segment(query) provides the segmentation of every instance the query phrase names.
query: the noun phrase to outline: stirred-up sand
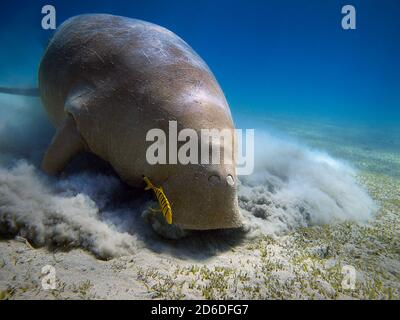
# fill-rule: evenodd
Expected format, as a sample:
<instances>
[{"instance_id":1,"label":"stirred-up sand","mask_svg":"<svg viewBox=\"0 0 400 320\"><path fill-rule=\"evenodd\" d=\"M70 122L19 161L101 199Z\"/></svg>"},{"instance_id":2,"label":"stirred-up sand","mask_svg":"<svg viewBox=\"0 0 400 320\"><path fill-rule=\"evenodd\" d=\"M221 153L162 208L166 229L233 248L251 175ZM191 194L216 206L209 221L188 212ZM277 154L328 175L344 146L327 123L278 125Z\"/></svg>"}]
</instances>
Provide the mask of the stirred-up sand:
<instances>
[{"instance_id":1,"label":"stirred-up sand","mask_svg":"<svg viewBox=\"0 0 400 320\"><path fill-rule=\"evenodd\" d=\"M176 298L182 299L281 298L349 299L354 298L400 298L400 252L398 248L400 229L400 155L396 146L396 132L366 133L362 127L348 129L318 122L312 124L296 119L265 119L264 127L285 133L286 137L259 131L257 143L263 146L256 155L257 168L253 176L240 178L239 201L247 225L243 230L189 234L184 240L166 240L157 235L142 216L149 205L148 199L129 189L107 170L72 169L60 178L45 177L37 168L41 153L51 133L41 112L28 106L30 100L10 98L2 103L9 106L0 123L0 231L3 238L0 242L0 298L22 299L53 298L101 299ZM44 290L42 286L42 267L52 265L56 272L56 290ZM355 287L348 289L345 282L348 269L355 270ZM28 144L27 133L31 128L30 140Z\"/></svg>"}]
</instances>

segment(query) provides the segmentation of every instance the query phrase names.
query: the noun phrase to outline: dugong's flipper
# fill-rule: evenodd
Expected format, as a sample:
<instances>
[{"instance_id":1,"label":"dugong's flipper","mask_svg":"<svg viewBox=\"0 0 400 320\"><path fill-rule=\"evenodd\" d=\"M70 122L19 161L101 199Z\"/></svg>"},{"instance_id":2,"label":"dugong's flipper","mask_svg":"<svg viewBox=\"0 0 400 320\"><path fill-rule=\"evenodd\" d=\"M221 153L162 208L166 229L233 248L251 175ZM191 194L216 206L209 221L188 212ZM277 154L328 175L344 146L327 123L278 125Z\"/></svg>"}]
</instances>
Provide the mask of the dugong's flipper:
<instances>
[{"instance_id":1,"label":"dugong's flipper","mask_svg":"<svg viewBox=\"0 0 400 320\"><path fill-rule=\"evenodd\" d=\"M25 96L38 97L40 96L39 89L37 88L16 88L0 87L0 93L10 94L17 95Z\"/></svg>"},{"instance_id":2,"label":"dugong's flipper","mask_svg":"<svg viewBox=\"0 0 400 320\"><path fill-rule=\"evenodd\" d=\"M42 168L46 173L54 175L58 173L65 168L65 167L74 156L85 150L86 146L76 126L74 118L69 114L57 131L53 139L44 156L42 164Z\"/></svg>"}]
</instances>

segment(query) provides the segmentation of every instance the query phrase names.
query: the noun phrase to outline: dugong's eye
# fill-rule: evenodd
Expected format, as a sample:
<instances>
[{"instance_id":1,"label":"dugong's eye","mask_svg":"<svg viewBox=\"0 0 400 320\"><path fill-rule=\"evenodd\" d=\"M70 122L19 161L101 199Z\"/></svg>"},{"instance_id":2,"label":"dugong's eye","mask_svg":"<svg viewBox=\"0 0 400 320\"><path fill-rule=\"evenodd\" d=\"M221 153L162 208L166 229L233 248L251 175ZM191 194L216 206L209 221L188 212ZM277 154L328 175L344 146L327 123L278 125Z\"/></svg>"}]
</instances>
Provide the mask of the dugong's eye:
<instances>
[{"instance_id":1,"label":"dugong's eye","mask_svg":"<svg viewBox=\"0 0 400 320\"><path fill-rule=\"evenodd\" d=\"M228 185L233 186L235 183L233 176L229 174L226 178L226 180L228 184Z\"/></svg>"},{"instance_id":2,"label":"dugong's eye","mask_svg":"<svg viewBox=\"0 0 400 320\"><path fill-rule=\"evenodd\" d=\"M212 184L218 184L220 181L220 177L217 175L211 175L208 179L208 181Z\"/></svg>"}]
</instances>

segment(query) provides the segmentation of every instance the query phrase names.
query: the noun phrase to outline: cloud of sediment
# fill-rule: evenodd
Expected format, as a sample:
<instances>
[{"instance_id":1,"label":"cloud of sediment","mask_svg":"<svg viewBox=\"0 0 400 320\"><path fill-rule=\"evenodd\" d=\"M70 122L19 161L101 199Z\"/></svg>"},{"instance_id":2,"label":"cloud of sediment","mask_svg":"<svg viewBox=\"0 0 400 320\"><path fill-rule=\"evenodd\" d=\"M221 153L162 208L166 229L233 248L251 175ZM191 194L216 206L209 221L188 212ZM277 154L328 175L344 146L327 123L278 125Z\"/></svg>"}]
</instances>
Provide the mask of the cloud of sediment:
<instances>
[{"instance_id":1,"label":"cloud of sediment","mask_svg":"<svg viewBox=\"0 0 400 320\"><path fill-rule=\"evenodd\" d=\"M139 247L143 246L143 238L149 238L151 228L141 217L145 202L140 199L134 199L130 202L121 202L116 195L126 192L120 180L110 173L83 170L55 178L44 175L39 168L41 157L54 132L37 99L0 95L0 235L4 237L20 235L35 245L62 248L81 247L102 258L108 258L133 253ZM256 170L253 175L241 178L239 189L239 204L253 236L261 234L280 235L299 227L324 224L347 220L365 221L372 216L376 208L368 194L357 184L354 171L350 166L332 158L326 154L311 150L300 144L291 142L256 130ZM163 241L160 237L151 241Z\"/></svg>"},{"instance_id":2,"label":"cloud of sediment","mask_svg":"<svg viewBox=\"0 0 400 320\"><path fill-rule=\"evenodd\" d=\"M368 194L356 181L356 172L350 165L335 159L322 152L311 150L303 145L290 141L275 137L265 132L259 131L256 138L256 171L250 176L242 177L239 195L239 203L245 215L255 229L261 229L264 233L281 234L292 230L298 227L326 224L347 221L345 220L364 222L371 218L376 211L376 206Z\"/></svg>"}]
</instances>

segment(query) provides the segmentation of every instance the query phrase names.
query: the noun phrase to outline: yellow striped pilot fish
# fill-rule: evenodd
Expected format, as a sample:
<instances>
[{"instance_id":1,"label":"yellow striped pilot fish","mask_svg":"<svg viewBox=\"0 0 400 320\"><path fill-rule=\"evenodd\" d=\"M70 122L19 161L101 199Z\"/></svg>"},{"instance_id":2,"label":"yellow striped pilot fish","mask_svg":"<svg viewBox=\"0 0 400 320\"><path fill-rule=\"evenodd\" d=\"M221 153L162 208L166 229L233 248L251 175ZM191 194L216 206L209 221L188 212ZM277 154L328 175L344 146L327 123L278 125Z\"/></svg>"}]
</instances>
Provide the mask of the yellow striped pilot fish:
<instances>
[{"instance_id":1,"label":"yellow striped pilot fish","mask_svg":"<svg viewBox=\"0 0 400 320\"><path fill-rule=\"evenodd\" d=\"M168 224L172 224L172 209L170 203L167 198L164 192L162 187L155 187L151 182L148 177L144 176L143 177L143 178L147 185L145 189L146 190L150 190L151 188L154 192L158 201L160 206L160 210Z\"/></svg>"}]
</instances>

